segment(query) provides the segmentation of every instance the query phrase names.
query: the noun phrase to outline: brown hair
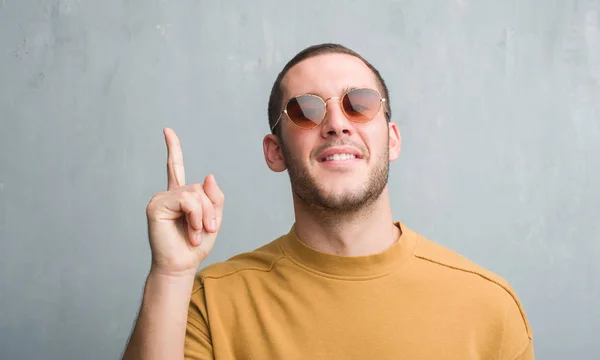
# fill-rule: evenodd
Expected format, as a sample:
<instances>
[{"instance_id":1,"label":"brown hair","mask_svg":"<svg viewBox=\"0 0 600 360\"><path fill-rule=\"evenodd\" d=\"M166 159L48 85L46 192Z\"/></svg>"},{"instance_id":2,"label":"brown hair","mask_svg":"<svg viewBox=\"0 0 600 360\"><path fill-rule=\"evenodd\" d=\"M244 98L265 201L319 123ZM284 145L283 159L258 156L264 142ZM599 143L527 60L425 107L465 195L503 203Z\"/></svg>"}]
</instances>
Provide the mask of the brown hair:
<instances>
[{"instance_id":1,"label":"brown hair","mask_svg":"<svg viewBox=\"0 0 600 360\"><path fill-rule=\"evenodd\" d=\"M273 127L281 113L281 104L283 100L283 91L281 84L284 77L291 68L302 61L319 55L332 54L347 54L358 58L363 61L374 74L378 83L382 95L386 100L384 111L388 123L391 118L391 109L389 96L389 92L384 80L377 69L364 58L354 51L340 44L328 43L324 43L308 47L296 54L284 67L278 75L273 85L270 95L268 105L268 116L269 126L273 134L277 134L280 127L279 123L274 130Z\"/></svg>"}]
</instances>

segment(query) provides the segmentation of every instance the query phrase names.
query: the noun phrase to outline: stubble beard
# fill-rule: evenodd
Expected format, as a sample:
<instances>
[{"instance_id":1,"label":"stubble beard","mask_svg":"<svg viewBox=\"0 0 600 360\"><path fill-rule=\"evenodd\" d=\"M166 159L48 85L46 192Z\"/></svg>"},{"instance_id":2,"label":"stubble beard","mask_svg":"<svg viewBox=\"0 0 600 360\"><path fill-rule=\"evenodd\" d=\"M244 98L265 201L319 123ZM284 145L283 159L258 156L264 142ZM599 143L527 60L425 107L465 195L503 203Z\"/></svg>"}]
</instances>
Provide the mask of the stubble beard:
<instances>
[{"instance_id":1,"label":"stubble beard","mask_svg":"<svg viewBox=\"0 0 600 360\"><path fill-rule=\"evenodd\" d=\"M387 185L389 173L389 149L387 144L375 163L375 167L371 169L367 181L354 190L341 194L329 193L319 185L317 180L308 172L308 170L301 160L291 154L284 144L281 144L284 157L290 179L292 190L296 196L310 207L317 209L328 215L356 214L364 210L374 203L380 196Z\"/></svg>"}]
</instances>

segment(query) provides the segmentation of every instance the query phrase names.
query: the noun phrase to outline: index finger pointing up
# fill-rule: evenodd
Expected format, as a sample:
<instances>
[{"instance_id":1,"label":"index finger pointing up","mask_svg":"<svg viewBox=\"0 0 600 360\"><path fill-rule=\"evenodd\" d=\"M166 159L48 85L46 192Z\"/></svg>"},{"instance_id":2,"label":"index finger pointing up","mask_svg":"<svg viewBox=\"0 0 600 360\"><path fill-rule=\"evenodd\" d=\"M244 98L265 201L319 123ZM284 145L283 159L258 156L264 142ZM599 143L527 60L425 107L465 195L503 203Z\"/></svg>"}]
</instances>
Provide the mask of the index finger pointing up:
<instances>
[{"instance_id":1,"label":"index finger pointing up","mask_svg":"<svg viewBox=\"0 0 600 360\"><path fill-rule=\"evenodd\" d=\"M177 136L173 130L169 128L165 128L163 131L164 134L168 152L167 168L168 184L168 190L172 190L180 187L185 186L185 175L182 152L180 142Z\"/></svg>"}]
</instances>

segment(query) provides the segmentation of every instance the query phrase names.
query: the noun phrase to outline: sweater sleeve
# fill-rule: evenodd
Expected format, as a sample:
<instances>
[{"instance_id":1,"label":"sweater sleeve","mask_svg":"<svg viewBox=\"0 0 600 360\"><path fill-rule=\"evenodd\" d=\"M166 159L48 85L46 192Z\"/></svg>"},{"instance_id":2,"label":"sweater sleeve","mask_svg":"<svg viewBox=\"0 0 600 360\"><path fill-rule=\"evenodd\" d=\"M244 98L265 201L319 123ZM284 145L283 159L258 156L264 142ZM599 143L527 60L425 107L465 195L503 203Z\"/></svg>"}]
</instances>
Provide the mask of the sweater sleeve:
<instances>
[{"instance_id":1,"label":"sweater sleeve","mask_svg":"<svg viewBox=\"0 0 600 360\"><path fill-rule=\"evenodd\" d=\"M528 320L520 304L518 299L514 298L507 305L504 326L504 331L502 339L502 349L500 359L505 360L534 360L534 353L532 335Z\"/></svg>"},{"instance_id":2,"label":"sweater sleeve","mask_svg":"<svg viewBox=\"0 0 600 360\"><path fill-rule=\"evenodd\" d=\"M186 330L184 354L186 360L210 360L214 359L213 353L212 342L207 320L208 319L204 293L204 289L199 279L197 279L192 294L188 310L188 314Z\"/></svg>"},{"instance_id":3,"label":"sweater sleeve","mask_svg":"<svg viewBox=\"0 0 600 360\"><path fill-rule=\"evenodd\" d=\"M533 343L530 339L527 346L523 352L517 356L514 360L535 360Z\"/></svg>"}]
</instances>

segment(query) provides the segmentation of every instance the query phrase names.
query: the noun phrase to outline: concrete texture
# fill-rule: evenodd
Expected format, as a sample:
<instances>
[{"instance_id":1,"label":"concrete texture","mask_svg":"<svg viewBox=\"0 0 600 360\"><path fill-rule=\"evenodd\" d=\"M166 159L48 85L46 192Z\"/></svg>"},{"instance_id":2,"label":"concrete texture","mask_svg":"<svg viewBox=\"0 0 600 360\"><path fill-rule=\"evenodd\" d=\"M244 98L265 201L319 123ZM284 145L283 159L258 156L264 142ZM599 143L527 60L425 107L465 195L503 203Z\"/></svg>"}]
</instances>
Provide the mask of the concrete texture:
<instances>
[{"instance_id":1,"label":"concrete texture","mask_svg":"<svg viewBox=\"0 0 600 360\"><path fill-rule=\"evenodd\" d=\"M161 127L174 127L182 141L189 182L200 182L209 171L215 174L227 197L224 226L208 264L256 247L289 230L293 217L287 174L270 173L262 158L261 139L268 130L266 111L268 92L278 71L298 50L315 43L336 41L356 49L379 67L390 87L392 105L403 136L404 152L391 169L390 184L395 216L419 232L459 252L506 278L518 292L533 327L539 360L596 359L600 351L600 225L600 0L557 0L305 1L95 0L0 0L0 359L115 359L121 354L138 308L150 257L146 236L145 207L153 194L166 188L165 151Z\"/></svg>"}]
</instances>

